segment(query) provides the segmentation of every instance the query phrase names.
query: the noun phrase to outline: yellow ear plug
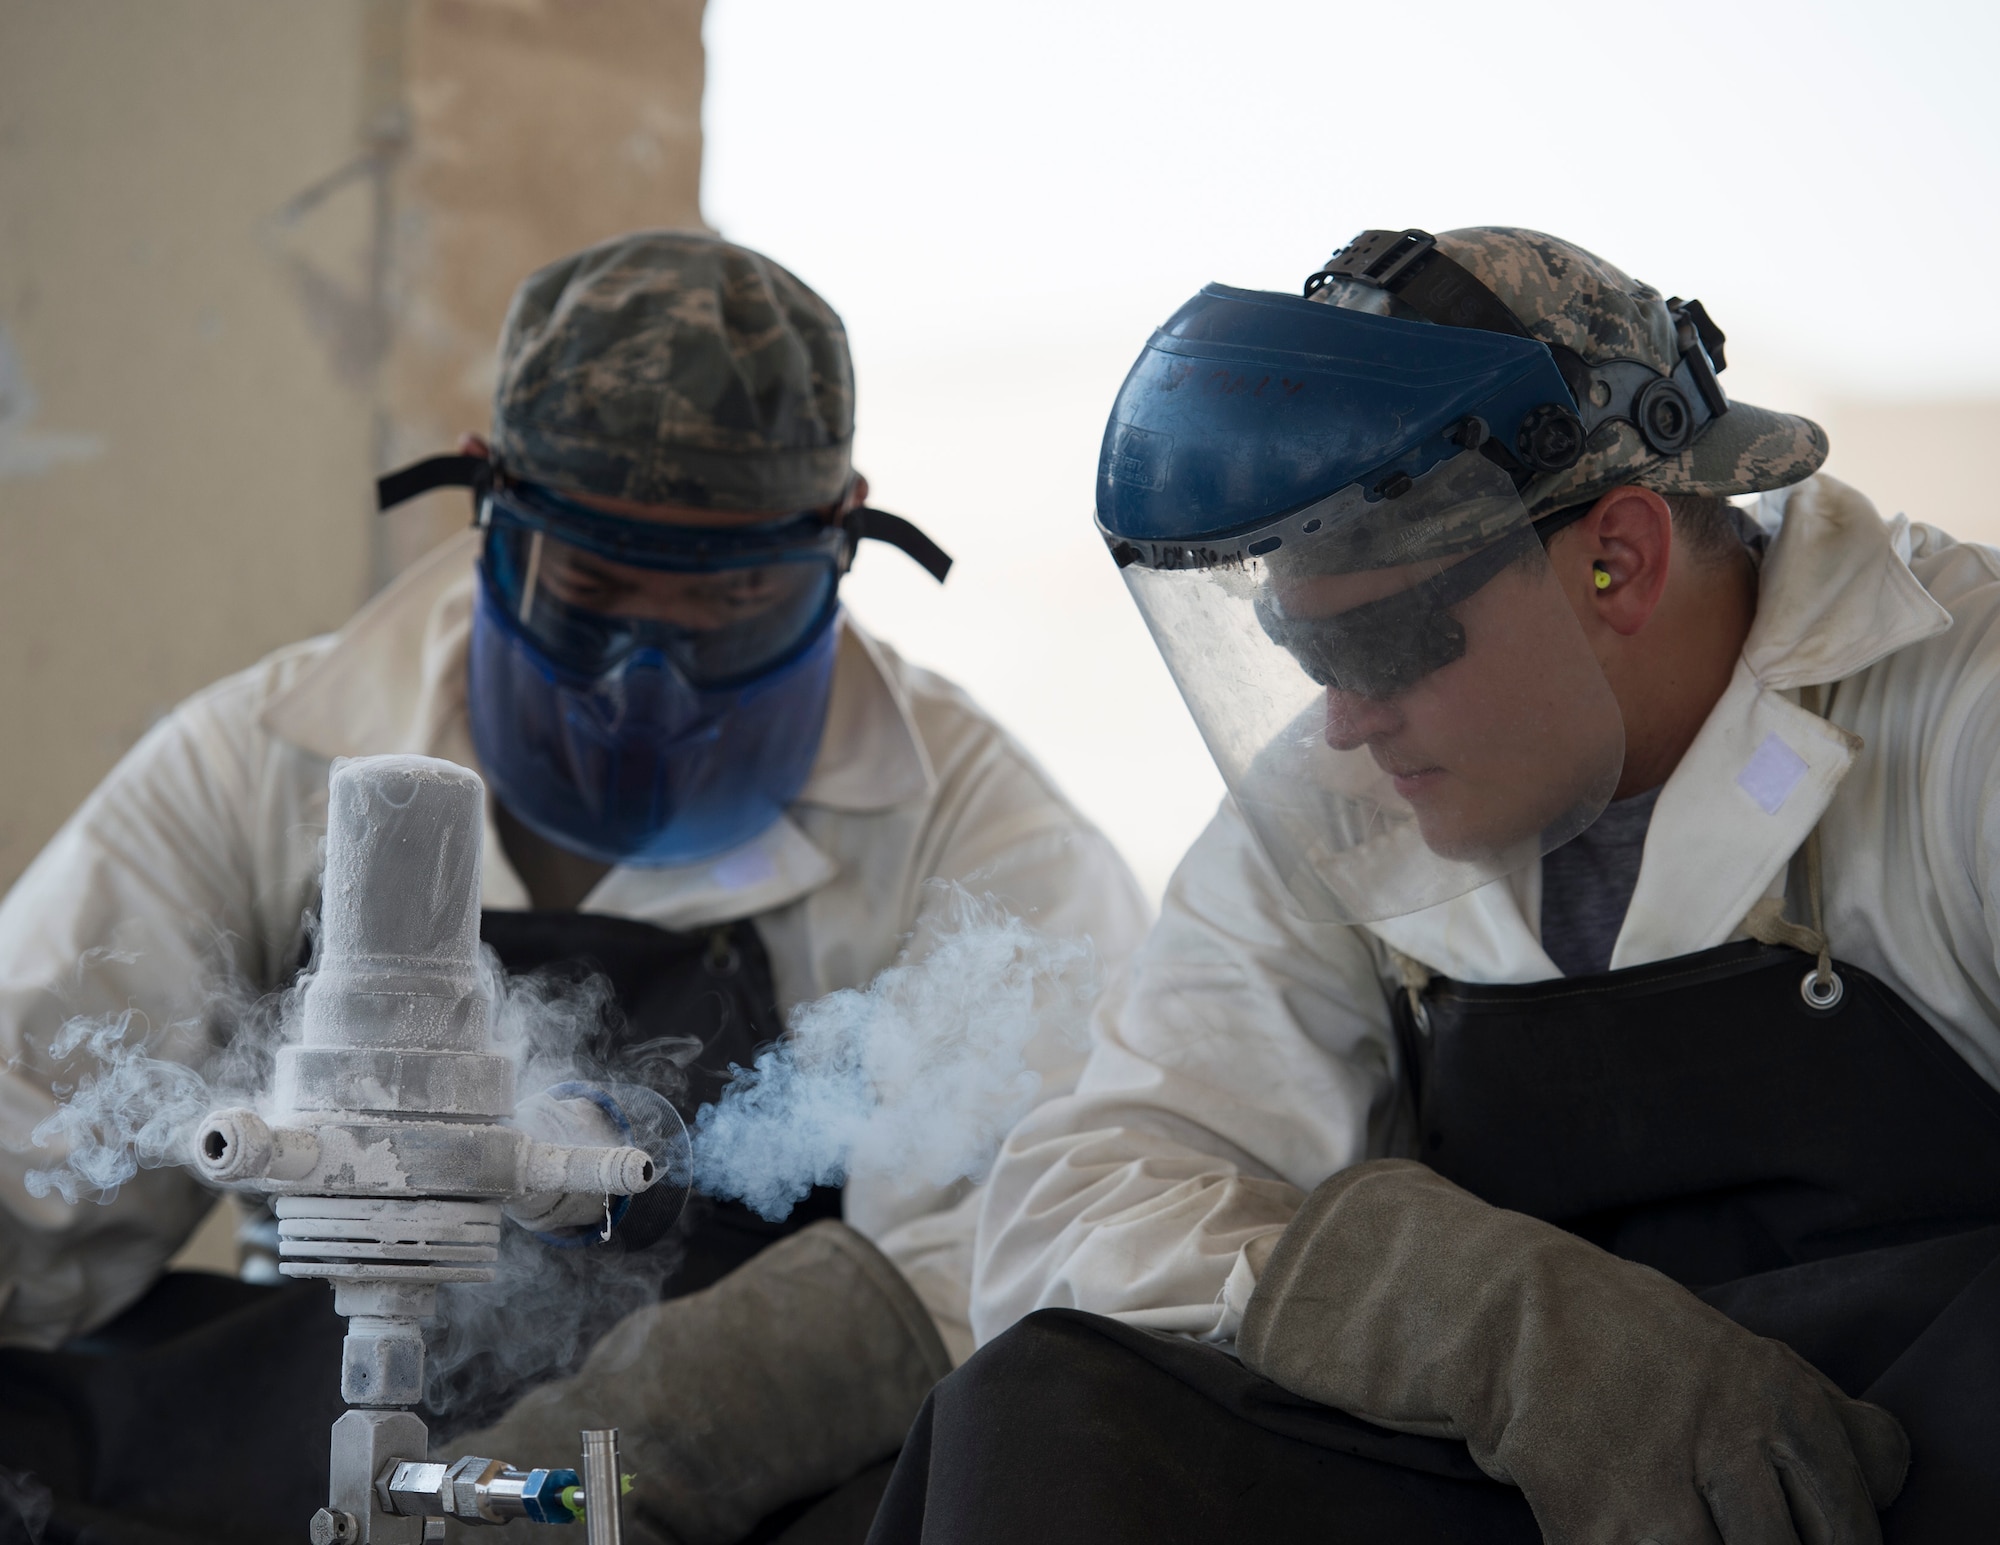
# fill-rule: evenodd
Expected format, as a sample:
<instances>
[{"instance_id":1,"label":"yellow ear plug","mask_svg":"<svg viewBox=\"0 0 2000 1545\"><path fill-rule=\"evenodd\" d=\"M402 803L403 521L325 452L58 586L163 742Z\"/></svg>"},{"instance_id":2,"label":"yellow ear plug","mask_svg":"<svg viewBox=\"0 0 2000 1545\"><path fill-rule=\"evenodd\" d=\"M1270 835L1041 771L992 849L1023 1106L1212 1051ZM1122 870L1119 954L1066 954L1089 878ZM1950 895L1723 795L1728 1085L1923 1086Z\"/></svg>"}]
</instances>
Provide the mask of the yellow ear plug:
<instances>
[{"instance_id":1,"label":"yellow ear plug","mask_svg":"<svg viewBox=\"0 0 2000 1545\"><path fill-rule=\"evenodd\" d=\"M1612 575L1600 564L1595 567L1594 580L1596 588L1600 591L1608 589L1612 583Z\"/></svg>"}]
</instances>

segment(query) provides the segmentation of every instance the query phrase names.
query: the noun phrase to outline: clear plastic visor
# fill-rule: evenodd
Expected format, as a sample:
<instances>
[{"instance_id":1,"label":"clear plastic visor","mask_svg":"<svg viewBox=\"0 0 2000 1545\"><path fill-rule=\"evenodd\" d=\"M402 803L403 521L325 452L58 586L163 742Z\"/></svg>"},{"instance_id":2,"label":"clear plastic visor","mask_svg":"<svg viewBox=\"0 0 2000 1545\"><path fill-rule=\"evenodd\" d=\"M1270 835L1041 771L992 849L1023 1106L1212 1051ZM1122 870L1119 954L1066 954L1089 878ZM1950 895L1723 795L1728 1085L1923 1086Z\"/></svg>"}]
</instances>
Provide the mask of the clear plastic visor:
<instances>
[{"instance_id":1,"label":"clear plastic visor","mask_svg":"<svg viewBox=\"0 0 2000 1545\"><path fill-rule=\"evenodd\" d=\"M1240 810L1304 916L1356 924L1408 914L1464 894L1531 863L1595 821L1616 788L1625 753L1621 713L1539 538L1504 472L1470 451L1431 470L1395 498L1369 498L1358 485L1227 543L1180 549L1155 545L1122 572Z\"/></svg>"}]
</instances>

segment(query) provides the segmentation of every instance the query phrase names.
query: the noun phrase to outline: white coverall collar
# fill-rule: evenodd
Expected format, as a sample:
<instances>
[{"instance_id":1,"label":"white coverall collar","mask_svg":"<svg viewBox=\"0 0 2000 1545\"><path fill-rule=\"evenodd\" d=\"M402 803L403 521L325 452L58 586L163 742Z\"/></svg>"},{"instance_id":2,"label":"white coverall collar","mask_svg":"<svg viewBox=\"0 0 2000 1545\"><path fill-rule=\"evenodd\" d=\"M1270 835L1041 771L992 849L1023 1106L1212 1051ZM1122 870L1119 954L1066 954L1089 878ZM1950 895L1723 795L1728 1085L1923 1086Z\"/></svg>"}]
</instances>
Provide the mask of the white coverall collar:
<instances>
[{"instance_id":1,"label":"white coverall collar","mask_svg":"<svg viewBox=\"0 0 2000 1545\"><path fill-rule=\"evenodd\" d=\"M1758 612L1730 683L1662 790L1652 820L1637 885L1610 962L1613 969L1691 954L1739 936L1741 920L1761 897L1781 893L1788 863L1824 812L1859 750L1852 735L1798 705L1797 688L1838 681L1950 626L1950 616L1910 571L1907 521L1884 522L1862 494L1819 475L1761 501L1756 517L1773 535L1760 570ZM1503 983L1544 980L1561 974L1539 945L1540 865L1536 865L1435 908L1370 925L1375 936L1438 973L1469 981Z\"/></svg>"},{"instance_id":2,"label":"white coverall collar","mask_svg":"<svg viewBox=\"0 0 2000 1545\"><path fill-rule=\"evenodd\" d=\"M274 735L327 758L397 752L435 755L477 769L467 710L465 682L478 532L466 532L426 556L363 607L338 634L334 646L262 710L261 723ZM815 765L796 804L865 815L929 796L937 779L905 699L871 639L850 621L843 623L826 726ZM614 867L585 899L580 910L616 914L679 930L767 912L815 891L832 879L839 866L788 816L739 849L702 863L661 868ZM492 826L490 799L482 900L492 908L526 908L530 901Z\"/></svg>"}]
</instances>

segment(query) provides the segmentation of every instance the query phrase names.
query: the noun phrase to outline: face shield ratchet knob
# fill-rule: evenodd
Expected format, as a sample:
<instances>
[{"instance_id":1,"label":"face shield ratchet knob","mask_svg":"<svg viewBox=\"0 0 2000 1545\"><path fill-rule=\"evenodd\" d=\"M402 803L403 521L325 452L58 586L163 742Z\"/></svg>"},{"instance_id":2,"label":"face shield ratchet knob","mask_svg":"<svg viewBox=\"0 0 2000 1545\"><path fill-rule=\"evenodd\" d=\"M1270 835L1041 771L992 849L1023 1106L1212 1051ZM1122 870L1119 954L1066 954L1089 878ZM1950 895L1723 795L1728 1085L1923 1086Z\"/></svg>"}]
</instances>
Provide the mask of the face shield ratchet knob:
<instances>
[{"instance_id":1,"label":"face shield ratchet knob","mask_svg":"<svg viewBox=\"0 0 2000 1545\"><path fill-rule=\"evenodd\" d=\"M1516 439L1516 449L1522 459L1538 472L1548 473L1566 470L1575 465L1583 453L1586 438L1581 419L1571 408L1557 403L1544 403L1531 411L1523 420Z\"/></svg>"},{"instance_id":2,"label":"face shield ratchet knob","mask_svg":"<svg viewBox=\"0 0 2000 1545\"><path fill-rule=\"evenodd\" d=\"M1634 403L1634 416L1641 434L1651 450L1660 455L1677 455L1692 442L1695 425L1694 414L1685 395L1674 382L1666 378L1658 378L1646 385L1639 393Z\"/></svg>"}]
</instances>

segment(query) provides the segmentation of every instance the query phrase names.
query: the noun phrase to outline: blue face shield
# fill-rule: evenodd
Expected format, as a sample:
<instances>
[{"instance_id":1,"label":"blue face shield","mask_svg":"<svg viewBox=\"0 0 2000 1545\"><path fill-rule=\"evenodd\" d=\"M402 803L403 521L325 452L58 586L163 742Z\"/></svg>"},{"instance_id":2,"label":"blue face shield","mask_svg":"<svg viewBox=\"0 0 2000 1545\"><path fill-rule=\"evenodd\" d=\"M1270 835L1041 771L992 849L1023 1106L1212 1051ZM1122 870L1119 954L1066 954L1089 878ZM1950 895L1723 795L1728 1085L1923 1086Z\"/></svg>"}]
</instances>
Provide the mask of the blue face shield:
<instances>
[{"instance_id":1,"label":"blue face shield","mask_svg":"<svg viewBox=\"0 0 2000 1545\"><path fill-rule=\"evenodd\" d=\"M1577 452L1578 408L1547 345L1525 337L1360 312L1288 296L1208 286L1155 334L1125 380L1105 433L1098 480L1098 525L1242 815L1304 916L1353 924L1403 916L1471 892L1535 861L1595 821L1616 787L1624 761L1623 716L1541 540L1563 517L1537 522L1520 495L1530 455Z\"/></svg>"},{"instance_id":2,"label":"blue face shield","mask_svg":"<svg viewBox=\"0 0 2000 1545\"><path fill-rule=\"evenodd\" d=\"M851 535L818 513L738 528L690 527L613 518L544 490L516 485L489 493L470 659L470 711L475 744L496 797L530 828L561 846L607 863L662 865L693 862L727 851L770 827L804 786L816 754L829 701L837 632L838 584L853 552Z\"/></svg>"},{"instance_id":3,"label":"blue face shield","mask_svg":"<svg viewBox=\"0 0 2000 1545\"><path fill-rule=\"evenodd\" d=\"M694 685L657 642L639 642L598 673L560 665L504 603L489 561L482 561L475 601L469 671L469 706L474 743L494 794L521 822L554 843L602 862L657 866L694 862L728 851L773 825L804 786L817 752L830 696L838 629L833 609L787 660L753 678L723 687Z\"/></svg>"},{"instance_id":4,"label":"blue face shield","mask_svg":"<svg viewBox=\"0 0 2000 1545\"><path fill-rule=\"evenodd\" d=\"M482 454L431 458L378 479L378 506L385 510L436 487L470 486L485 539L476 582L468 684L472 737L489 784L506 809L541 837L604 863L659 866L697 862L737 847L773 825L805 786L818 750L830 699L839 624L838 586L864 538L898 546L942 583L952 560L915 526L866 505L837 514L819 510L747 525L699 526L611 515L555 492L511 479Z\"/></svg>"}]
</instances>

